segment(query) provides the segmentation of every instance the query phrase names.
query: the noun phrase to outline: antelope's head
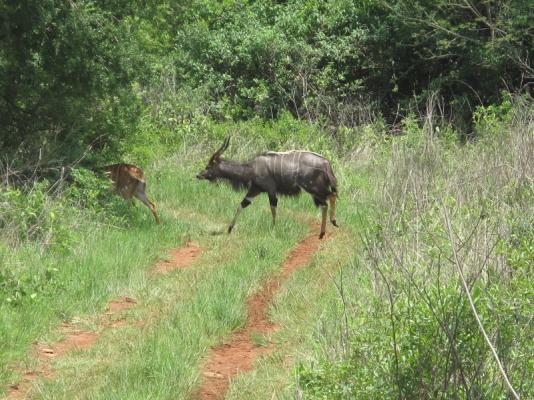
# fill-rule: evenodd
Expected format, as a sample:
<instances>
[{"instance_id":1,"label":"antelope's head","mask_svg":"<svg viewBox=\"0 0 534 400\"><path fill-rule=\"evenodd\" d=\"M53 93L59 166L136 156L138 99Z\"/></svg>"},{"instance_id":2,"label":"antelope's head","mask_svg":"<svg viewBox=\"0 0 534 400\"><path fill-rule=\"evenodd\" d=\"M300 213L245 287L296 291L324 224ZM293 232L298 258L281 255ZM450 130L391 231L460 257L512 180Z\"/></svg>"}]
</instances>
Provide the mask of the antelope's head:
<instances>
[{"instance_id":1,"label":"antelope's head","mask_svg":"<svg viewBox=\"0 0 534 400\"><path fill-rule=\"evenodd\" d=\"M196 175L197 179L205 179L211 182L215 181L215 180L221 176L220 166L221 160L220 155L228 148L230 137L227 137L220 148L212 155L205 169Z\"/></svg>"}]
</instances>

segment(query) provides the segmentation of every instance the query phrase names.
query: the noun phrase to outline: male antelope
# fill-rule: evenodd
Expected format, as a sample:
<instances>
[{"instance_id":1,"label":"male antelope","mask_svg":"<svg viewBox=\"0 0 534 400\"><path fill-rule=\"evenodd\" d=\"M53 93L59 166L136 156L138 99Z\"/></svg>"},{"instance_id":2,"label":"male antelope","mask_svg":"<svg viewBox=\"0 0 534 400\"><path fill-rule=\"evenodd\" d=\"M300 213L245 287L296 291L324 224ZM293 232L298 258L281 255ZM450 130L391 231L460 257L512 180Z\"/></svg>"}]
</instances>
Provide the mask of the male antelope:
<instances>
[{"instance_id":1,"label":"male antelope","mask_svg":"<svg viewBox=\"0 0 534 400\"><path fill-rule=\"evenodd\" d=\"M320 234L320 239L325 235L328 201L330 202L330 222L337 227L335 211L337 191L336 187L337 181L328 160L322 156L312 152L296 150L285 152L266 152L259 155L247 163L240 163L221 159L221 155L228 147L230 138L227 138L222 145L211 157L205 170L196 175L198 179L205 179L212 182L218 179L225 179L235 187L242 187L248 190L237 211L228 229L229 234L232 230L240 212L249 205L254 197L265 191L268 195L274 224L276 219L277 195L298 195L302 189L311 194L316 205L322 209L322 220Z\"/></svg>"},{"instance_id":2,"label":"male antelope","mask_svg":"<svg viewBox=\"0 0 534 400\"><path fill-rule=\"evenodd\" d=\"M146 181L143 171L139 168L129 164L119 163L117 164L110 165L103 167L103 168L109 176L111 180L114 184L114 188L117 194L118 194L126 200L129 201L134 197L138 199L150 209L155 218L157 224L161 223L154 203L149 200L145 192L146 188Z\"/></svg>"}]
</instances>

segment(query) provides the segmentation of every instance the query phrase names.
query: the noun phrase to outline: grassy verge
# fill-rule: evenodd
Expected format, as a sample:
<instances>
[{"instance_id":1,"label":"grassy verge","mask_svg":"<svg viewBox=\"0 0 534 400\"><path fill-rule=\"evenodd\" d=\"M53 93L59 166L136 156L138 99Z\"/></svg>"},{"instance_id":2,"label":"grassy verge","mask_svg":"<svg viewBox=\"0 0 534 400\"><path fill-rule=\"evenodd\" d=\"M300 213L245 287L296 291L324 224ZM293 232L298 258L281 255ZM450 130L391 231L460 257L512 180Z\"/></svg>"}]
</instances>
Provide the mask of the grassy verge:
<instances>
[{"instance_id":1,"label":"grassy verge","mask_svg":"<svg viewBox=\"0 0 534 400\"><path fill-rule=\"evenodd\" d=\"M5 388L7 383L16 379L17 370L14 366L31 366L33 361L29 351L31 343L37 340L55 340L58 325L63 321L69 321L73 318L102 312L108 300L120 295L131 295L146 286L146 268L162 255L163 249L178 245L184 241L191 228L182 221L164 217L164 228L155 226L151 220L142 214L141 210L131 211L137 215L137 223L126 229L80 227L79 240L70 251L61 254L44 252L40 254L40 248L28 246L16 254L18 279L23 279L24 276L37 277L50 271L45 287L33 288L34 292L22 297L18 303L6 302L0 303L0 387ZM7 263L3 268L10 268Z\"/></svg>"},{"instance_id":2,"label":"grassy verge","mask_svg":"<svg viewBox=\"0 0 534 400\"><path fill-rule=\"evenodd\" d=\"M532 384L532 300L534 292L532 269L534 253L533 188L534 164L530 155L534 150L532 114L521 105L501 121L488 115L479 126L480 136L477 142L459 145L438 134L430 119L423 127L406 121L406 135L392 140L388 146L381 146L379 156L365 168L365 173L374 184L370 186L373 211L359 235L363 251L357 255L358 263L345 263L345 276L358 276L360 269L365 268L364 279L347 280L346 302L340 297L337 304L347 308L348 331L330 332L316 329L317 343L313 357L303 357L298 370L296 386L309 399L440 398L479 398L490 399L513 398L511 393L475 318L459 275L459 269L465 277L478 315L516 391L524 398L532 397L534 388ZM323 324L336 326L337 313L326 313Z\"/></svg>"}]
</instances>

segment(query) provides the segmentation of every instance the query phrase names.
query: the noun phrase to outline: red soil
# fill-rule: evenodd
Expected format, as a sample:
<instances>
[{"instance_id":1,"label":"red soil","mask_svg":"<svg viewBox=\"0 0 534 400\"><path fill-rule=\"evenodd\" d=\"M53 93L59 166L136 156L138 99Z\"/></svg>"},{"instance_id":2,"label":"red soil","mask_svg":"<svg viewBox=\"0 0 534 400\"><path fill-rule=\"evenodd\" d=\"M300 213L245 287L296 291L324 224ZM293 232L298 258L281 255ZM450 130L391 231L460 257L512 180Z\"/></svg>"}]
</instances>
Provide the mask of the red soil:
<instances>
[{"instance_id":1,"label":"red soil","mask_svg":"<svg viewBox=\"0 0 534 400\"><path fill-rule=\"evenodd\" d=\"M229 342L220 345L212 349L206 363L203 368L203 381L195 396L196 400L206 400L223 399L229 387L230 379L235 377L241 372L246 372L253 369L253 364L260 355L270 351L271 347L257 347L252 340L253 334L263 334L275 331L277 327L269 322L267 315L268 308L276 292L294 271L307 265L320 246L321 240L314 234L301 241L292 251L282 266L282 270L275 276L265 283L259 292L247 299L248 318L245 326L233 334Z\"/></svg>"},{"instance_id":2,"label":"red soil","mask_svg":"<svg viewBox=\"0 0 534 400\"><path fill-rule=\"evenodd\" d=\"M123 311L134 307L138 303L135 299L125 296L116 300L110 301L107 306L105 314L101 316L100 323L101 326L107 328L116 328L121 327L126 325L126 319L122 317L116 318Z\"/></svg>"},{"instance_id":3,"label":"red soil","mask_svg":"<svg viewBox=\"0 0 534 400\"><path fill-rule=\"evenodd\" d=\"M53 360L72 351L80 351L92 346L99 338L102 333L76 330L74 325L66 323L60 327L66 338L51 346L47 346L38 343L34 345L35 356L40 362L36 370L23 372L21 381L10 386L7 395L7 399L18 400L27 399L35 381L40 378L53 378L52 367ZM150 272L155 274L166 273L175 269L189 267L202 251L196 244L188 243L184 246L170 251L170 261L160 262L151 267ZM106 312L99 318L101 329L116 328L126 325L126 320L120 317L120 313L124 310L134 307L137 303L135 299L128 297L122 297L107 303Z\"/></svg>"},{"instance_id":4,"label":"red soil","mask_svg":"<svg viewBox=\"0 0 534 400\"><path fill-rule=\"evenodd\" d=\"M153 274L158 274L167 273L172 271L176 269L181 269L187 267L201 254L202 250L198 246L198 245L192 242L188 242L185 246L175 249L171 250L170 255L170 260L163 261L159 262L153 266L149 271Z\"/></svg>"},{"instance_id":5,"label":"red soil","mask_svg":"<svg viewBox=\"0 0 534 400\"><path fill-rule=\"evenodd\" d=\"M37 373L28 371L23 374L22 381L16 384L11 385L8 394L8 399L19 400L26 399L26 395L31 387L31 382L32 382L39 378L39 376Z\"/></svg>"},{"instance_id":6,"label":"red soil","mask_svg":"<svg viewBox=\"0 0 534 400\"><path fill-rule=\"evenodd\" d=\"M118 313L126 309L127 309L131 308L135 306L137 302L135 299L126 296L120 298L116 300L110 301L107 308L106 315L110 315Z\"/></svg>"},{"instance_id":7,"label":"red soil","mask_svg":"<svg viewBox=\"0 0 534 400\"><path fill-rule=\"evenodd\" d=\"M49 378L53 377L51 366L53 359L60 357L74 350L80 351L94 344L100 335L96 332L76 331L72 331L73 327L69 324L63 324L61 329L65 334L65 338L53 346L49 347L39 343L34 345L34 351L36 358L40 360L40 365L35 371L26 371L23 375L22 381L11 386L8 392L8 399L26 399L32 387L32 383L40 377Z\"/></svg>"},{"instance_id":8,"label":"red soil","mask_svg":"<svg viewBox=\"0 0 534 400\"><path fill-rule=\"evenodd\" d=\"M95 343L99 336L99 334L95 332L81 331L75 331L71 332L68 332L63 340L50 347L39 344L35 346L37 357L42 360L48 360L65 355L71 351L78 351L83 350ZM65 330L68 328L62 328Z\"/></svg>"}]
</instances>

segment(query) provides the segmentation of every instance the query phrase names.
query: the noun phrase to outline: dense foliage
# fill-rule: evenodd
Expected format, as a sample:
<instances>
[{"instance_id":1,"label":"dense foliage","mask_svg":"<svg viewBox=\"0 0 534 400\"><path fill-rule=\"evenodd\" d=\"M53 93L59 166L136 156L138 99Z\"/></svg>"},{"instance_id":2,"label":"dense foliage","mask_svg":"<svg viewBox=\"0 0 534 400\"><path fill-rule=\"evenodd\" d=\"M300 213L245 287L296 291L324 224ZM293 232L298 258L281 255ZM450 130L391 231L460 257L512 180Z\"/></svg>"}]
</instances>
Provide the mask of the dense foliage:
<instances>
[{"instance_id":1,"label":"dense foliage","mask_svg":"<svg viewBox=\"0 0 534 400\"><path fill-rule=\"evenodd\" d=\"M39 152L45 163L60 164L80 157L89 146L115 156L118 147L139 129L139 116L147 112L163 124L173 126L200 114L222 119L275 118L286 109L298 118L322 122L334 126L354 126L380 115L393 124L409 112L423 112L428 96L438 95L444 117L462 127L470 127L475 107L499 101L502 90L528 90L528 82L533 76L529 61L533 46L532 9L527 2L519 0L504 2L482 0L474 2L410 1L296 0L286 2L233 0L213 2L203 0L167 2L150 5L143 2L114 2L48 0L38 1L0 2L0 113L1 119L0 148L18 161L36 159Z\"/></svg>"},{"instance_id":2,"label":"dense foliage","mask_svg":"<svg viewBox=\"0 0 534 400\"><path fill-rule=\"evenodd\" d=\"M134 50L135 43L128 39L127 26L116 19L114 15L90 1L45 0L41 1L0 2L0 114L2 129L0 136L0 150L17 152L9 154L8 159L20 161L37 158L39 149L46 164L53 161L57 164L80 156L88 144L102 147L106 144L122 139L135 124L134 96L131 89L139 52Z\"/></svg>"},{"instance_id":3,"label":"dense foliage","mask_svg":"<svg viewBox=\"0 0 534 400\"><path fill-rule=\"evenodd\" d=\"M412 107L423 106L429 92L438 92L443 98L445 108L457 118L468 123L474 107L497 101L502 88L519 89L525 82L525 73L532 77L532 71L528 66L528 55L532 48L532 33L529 29L529 14L533 10L523 1L501 3L489 1L460 4L444 1L397 1L391 6L381 1L326 1L255 2L248 6L239 1L225 2L225 6L205 7L204 2L195 2L184 21L169 17L178 33L172 40L178 55L175 60L180 75L196 88L204 86L225 117L276 116L280 110L289 109L299 118L328 119L331 123L354 125L369 116L368 101L373 102L388 120Z\"/></svg>"}]
</instances>

